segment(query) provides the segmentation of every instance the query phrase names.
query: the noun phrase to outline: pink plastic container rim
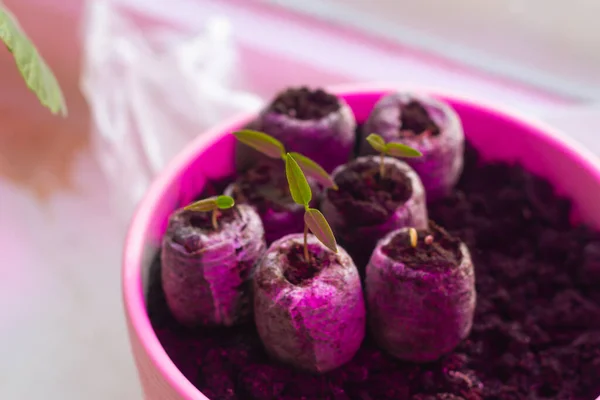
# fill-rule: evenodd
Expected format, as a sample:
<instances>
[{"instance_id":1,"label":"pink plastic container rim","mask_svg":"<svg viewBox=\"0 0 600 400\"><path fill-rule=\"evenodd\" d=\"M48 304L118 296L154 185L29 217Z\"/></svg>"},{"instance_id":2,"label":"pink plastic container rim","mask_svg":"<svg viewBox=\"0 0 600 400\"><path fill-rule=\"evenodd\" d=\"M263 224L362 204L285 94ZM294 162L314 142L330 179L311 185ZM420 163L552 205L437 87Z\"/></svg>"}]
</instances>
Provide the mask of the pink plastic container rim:
<instances>
[{"instance_id":1,"label":"pink plastic container rim","mask_svg":"<svg viewBox=\"0 0 600 400\"><path fill-rule=\"evenodd\" d=\"M151 325L145 305L142 283L142 263L146 232L150 221L160 203L162 195L169 187L170 183L196 158L198 153L209 146L225 132L233 131L251 118L255 114L246 114L235 118L201 135L182 151L155 180L137 208L127 235L124 251L122 278L123 298L131 336L137 336L139 343L153 365L175 392L183 399L211 400L205 396L178 370L161 345ZM359 95L370 96L386 93L398 89L420 93L430 93L444 98L453 99L495 116L500 119L514 121L529 128L539 141L548 143L553 147L561 149L577 162L579 168L587 171L600 186L600 159L580 144L551 127L505 107L500 108L493 105L453 93L428 87L417 87L395 83L339 85L327 89L333 93L340 95ZM599 220L594 222L595 227L600 227L600 215Z\"/></svg>"}]
</instances>

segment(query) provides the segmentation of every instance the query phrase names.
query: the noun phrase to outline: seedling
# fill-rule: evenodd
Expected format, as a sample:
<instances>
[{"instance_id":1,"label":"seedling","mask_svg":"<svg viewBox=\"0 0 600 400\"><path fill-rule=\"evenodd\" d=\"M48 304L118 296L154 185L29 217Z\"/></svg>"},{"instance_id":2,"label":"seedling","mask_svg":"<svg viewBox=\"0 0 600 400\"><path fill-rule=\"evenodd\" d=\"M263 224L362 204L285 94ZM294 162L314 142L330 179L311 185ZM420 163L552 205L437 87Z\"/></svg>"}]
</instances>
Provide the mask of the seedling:
<instances>
[{"instance_id":1,"label":"seedling","mask_svg":"<svg viewBox=\"0 0 600 400\"><path fill-rule=\"evenodd\" d=\"M384 161L386 156L409 158L421 157L422 153L412 147L396 142L385 142L384 138L377 134L373 133L366 137L366 139L373 148L380 153L381 157L380 164L380 177L384 177L385 169Z\"/></svg>"},{"instance_id":2,"label":"seedling","mask_svg":"<svg viewBox=\"0 0 600 400\"><path fill-rule=\"evenodd\" d=\"M408 232L409 234L409 236L411 247L415 248L417 246L418 236L417 230L415 228L411 227Z\"/></svg>"},{"instance_id":3,"label":"seedling","mask_svg":"<svg viewBox=\"0 0 600 400\"><path fill-rule=\"evenodd\" d=\"M212 224L215 230L218 228L218 217L220 214L220 210L228 209L233 207L235 203L234 199L229 196L222 195L208 198L197 201L183 208L188 211L201 212L212 212Z\"/></svg>"},{"instance_id":4,"label":"seedling","mask_svg":"<svg viewBox=\"0 0 600 400\"><path fill-rule=\"evenodd\" d=\"M285 153L285 169L291 195L294 201L305 208L304 220L305 224L304 233L304 257L306 262L310 261L307 242L308 231L310 230L317 238L324 245L332 251L337 253L337 246L334 234L323 214L319 210L309 207L312 197L312 192L304 173L296 159L296 156L292 153Z\"/></svg>"},{"instance_id":5,"label":"seedling","mask_svg":"<svg viewBox=\"0 0 600 400\"><path fill-rule=\"evenodd\" d=\"M281 159L287 163L287 155L291 154L304 173L314 179L326 188L330 188L337 190L337 186L331 177L319 164L307 157L297 152L287 152L284 146L281 142L269 135L258 131L250 130L243 130L233 133L238 140L246 145L251 147L269 157L276 159Z\"/></svg>"}]
</instances>

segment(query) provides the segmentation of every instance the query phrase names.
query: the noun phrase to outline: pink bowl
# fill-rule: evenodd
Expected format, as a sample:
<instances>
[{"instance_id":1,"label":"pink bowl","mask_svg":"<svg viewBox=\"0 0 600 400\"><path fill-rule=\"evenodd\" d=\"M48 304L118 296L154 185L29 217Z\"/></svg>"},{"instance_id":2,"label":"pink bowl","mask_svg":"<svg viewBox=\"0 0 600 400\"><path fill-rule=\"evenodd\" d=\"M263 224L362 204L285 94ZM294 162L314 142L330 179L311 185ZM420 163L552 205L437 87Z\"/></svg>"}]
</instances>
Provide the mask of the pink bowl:
<instances>
[{"instance_id":1,"label":"pink bowl","mask_svg":"<svg viewBox=\"0 0 600 400\"><path fill-rule=\"evenodd\" d=\"M170 213L178 207L190 201L201 191L206 180L224 178L234 172L234 137L229 134L249 121L253 115L244 115L201 135L171 162L153 184L138 208L128 233L124 254L122 277L124 302L131 344L146 399L158 400L185 399L208 400L184 376L171 361L159 342L150 324L145 305L149 266L158 249ZM573 219L582 220L600 229L600 208L598 204L600 189L600 160L584 148L553 129L512 112L506 112L457 95L421 88L409 88L397 85L356 85L329 89L344 98L353 110L359 122L363 122L378 99L384 94L398 88L431 94L450 103L461 117L467 138L481 151L483 157L492 160L519 161L529 170L550 180L561 194L568 193L574 204Z\"/></svg>"}]
</instances>

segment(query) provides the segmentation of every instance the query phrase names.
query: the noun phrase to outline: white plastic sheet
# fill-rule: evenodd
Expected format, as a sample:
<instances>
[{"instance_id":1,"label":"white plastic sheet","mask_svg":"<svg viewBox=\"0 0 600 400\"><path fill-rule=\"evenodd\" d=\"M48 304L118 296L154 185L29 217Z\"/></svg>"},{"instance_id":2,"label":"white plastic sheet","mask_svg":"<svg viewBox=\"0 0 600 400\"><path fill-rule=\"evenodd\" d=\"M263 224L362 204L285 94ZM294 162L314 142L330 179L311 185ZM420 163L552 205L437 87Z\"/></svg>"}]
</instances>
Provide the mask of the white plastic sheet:
<instances>
[{"instance_id":1,"label":"white plastic sheet","mask_svg":"<svg viewBox=\"0 0 600 400\"><path fill-rule=\"evenodd\" d=\"M217 16L211 18L196 32L161 21L148 21L144 16L116 3L106 2L93 2L89 4L85 41L85 60L83 88L93 113L96 155L112 186L112 194L120 210L128 214L147 188L151 180L180 149L193 138L208 128L241 111L255 110L263 103L259 96L251 92L251 85L238 78L236 67L240 60L232 34L232 26L226 18Z\"/></svg>"}]
</instances>

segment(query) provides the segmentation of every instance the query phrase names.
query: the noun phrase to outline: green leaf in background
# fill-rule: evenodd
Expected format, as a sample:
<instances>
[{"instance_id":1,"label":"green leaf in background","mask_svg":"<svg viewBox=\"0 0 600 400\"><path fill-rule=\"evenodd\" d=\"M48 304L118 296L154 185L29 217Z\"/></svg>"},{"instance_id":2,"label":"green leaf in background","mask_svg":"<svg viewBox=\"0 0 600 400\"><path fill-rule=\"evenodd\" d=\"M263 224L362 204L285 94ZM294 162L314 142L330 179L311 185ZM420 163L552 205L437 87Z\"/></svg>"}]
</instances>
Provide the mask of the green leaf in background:
<instances>
[{"instance_id":1,"label":"green leaf in background","mask_svg":"<svg viewBox=\"0 0 600 400\"><path fill-rule=\"evenodd\" d=\"M338 252L335 237L327 221L323 215L318 209L308 208L304 215L304 219L305 223L313 234L328 248L335 253Z\"/></svg>"},{"instance_id":2,"label":"green leaf in background","mask_svg":"<svg viewBox=\"0 0 600 400\"><path fill-rule=\"evenodd\" d=\"M286 175L293 200L298 204L308 207L309 204L312 198L312 191L302 170L293 156L288 152L285 158L285 165Z\"/></svg>"},{"instance_id":3,"label":"green leaf in background","mask_svg":"<svg viewBox=\"0 0 600 400\"><path fill-rule=\"evenodd\" d=\"M282 143L276 139L264 133L252 130L242 130L234 133L235 137L241 142L272 158L283 158L285 154L285 149Z\"/></svg>"},{"instance_id":4,"label":"green leaf in background","mask_svg":"<svg viewBox=\"0 0 600 400\"><path fill-rule=\"evenodd\" d=\"M385 141L380 135L372 133L373 134L368 135L366 139L369 144L377 151L381 153L384 153L386 149L385 144L386 146Z\"/></svg>"},{"instance_id":5,"label":"green leaf in background","mask_svg":"<svg viewBox=\"0 0 600 400\"><path fill-rule=\"evenodd\" d=\"M187 211L206 212L214 211L219 208L218 197L212 197L204 199L192 203L183 208Z\"/></svg>"},{"instance_id":6,"label":"green leaf in background","mask_svg":"<svg viewBox=\"0 0 600 400\"><path fill-rule=\"evenodd\" d=\"M332 188L335 190L339 189L329 174L318 164L314 161L307 157L295 152L290 153L291 154L300 167L304 173L314 179L326 188Z\"/></svg>"},{"instance_id":7,"label":"green leaf in background","mask_svg":"<svg viewBox=\"0 0 600 400\"><path fill-rule=\"evenodd\" d=\"M412 158L417 157L421 157L422 153L415 149L409 146L405 145L401 143L394 142L390 142L385 145L385 152L390 155L396 157Z\"/></svg>"},{"instance_id":8,"label":"green leaf in background","mask_svg":"<svg viewBox=\"0 0 600 400\"><path fill-rule=\"evenodd\" d=\"M37 96L42 105L48 108L54 114L60 113L64 118L67 114L67 107L60 87L52 71L38 52L36 48L19 25L15 17L0 3L0 38L12 54L17 66L27 85Z\"/></svg>"},{"instance_id":9,"label":"green leaf in background","mask_svg":"<svg viewBox=\"0 0 600 400\"><path fill-rule=\"evenodd\" d=\"M223 195L221 195L216 198L216 204L219 209L227 209L232 208L235 204L235 202L233 198L229 196Z\"/></svg>"}]
</instances>

